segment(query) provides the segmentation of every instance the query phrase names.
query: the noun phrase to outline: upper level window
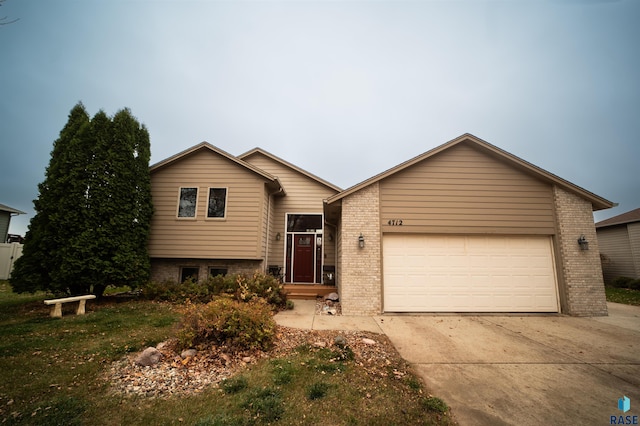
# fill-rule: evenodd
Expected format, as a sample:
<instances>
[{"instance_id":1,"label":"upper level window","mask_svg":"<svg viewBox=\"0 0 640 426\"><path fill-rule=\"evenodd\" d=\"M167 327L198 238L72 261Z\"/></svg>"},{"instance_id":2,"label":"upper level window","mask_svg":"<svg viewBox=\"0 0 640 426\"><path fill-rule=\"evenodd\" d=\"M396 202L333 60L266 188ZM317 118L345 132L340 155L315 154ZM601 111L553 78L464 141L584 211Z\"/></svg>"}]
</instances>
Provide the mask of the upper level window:
<instances>
[{"instance_id":1,"label":"upper level window","mask_svg":"<svg viewBox=\"0 0 640 426\"><path fill-rule=\"evenodd\" d=\"M184 188L180 188L180 196L178 210L178 217L187 218L192 218L196 217L196 212L197 198L198 188L192 187L188 187Z\"/></svg>"},{"instance_id":2,"label":"upper level window","mask_svg":"<svg viewBox=\"0 0 640 426\"><path fill-rule=\"evenodd\" d=\"M226 206L227 188L209 188L208 206L207 213L207 218L225 218Z\"/></svg>"}]
</instances>

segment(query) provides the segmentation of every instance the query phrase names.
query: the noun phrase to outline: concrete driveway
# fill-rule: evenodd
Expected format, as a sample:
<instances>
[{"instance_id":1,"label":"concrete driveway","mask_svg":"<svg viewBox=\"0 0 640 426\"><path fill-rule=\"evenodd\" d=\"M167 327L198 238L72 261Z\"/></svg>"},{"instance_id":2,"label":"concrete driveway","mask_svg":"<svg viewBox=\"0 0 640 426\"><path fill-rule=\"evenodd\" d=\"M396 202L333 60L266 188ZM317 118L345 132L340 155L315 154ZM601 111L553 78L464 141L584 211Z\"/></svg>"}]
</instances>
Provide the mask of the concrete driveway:
<instances>
[{"instance_id":1,"label":"concrete driveway","mask_svg":"<svg viewBox=\"0 0 640 426\"><path fill-rule=\"evenodd\" d=\"M609 425L611 416L640 415L640 307L609 304L609 317L595 318L578 318L555 315L483 316L449 315L434 316L386 315L373 318L394 344L402 356L414 366L434 395L441 397L452 407L454 414L461 425L494 425L507 424L530 425ZM631 399L631 410L625 413L617 409L617 400L624 395Z\"/></svg>"}]
</instances>

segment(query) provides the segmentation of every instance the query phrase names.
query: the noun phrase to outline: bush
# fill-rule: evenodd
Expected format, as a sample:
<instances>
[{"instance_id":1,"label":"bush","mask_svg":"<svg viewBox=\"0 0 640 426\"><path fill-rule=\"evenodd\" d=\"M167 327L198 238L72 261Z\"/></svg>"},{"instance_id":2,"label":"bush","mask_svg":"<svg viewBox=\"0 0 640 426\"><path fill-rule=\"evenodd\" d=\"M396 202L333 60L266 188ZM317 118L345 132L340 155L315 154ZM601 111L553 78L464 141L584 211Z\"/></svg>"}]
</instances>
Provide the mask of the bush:
<instances>
[{"instance_id":1,"label":"bush","mask_svg":"<svg viewBox=\"0 0 640 426\"><path fill-rule=\"evenodd\" d=\"M640 290L640 279L633 279L635 278L621 276L616 278L612 281L610 285L615 288L626 288L636 290Z\"/></svg>"},{"instance_id":2,"label":"bush","mask_svg":"<svg viewBox=\"0 0 640 426\"><path fill-rule=\"evenodd\" d=\"M437 397L428 397L421 400L422 404L424 408L428 411L430 411L444 414L450 409L444 401Z\"/></svg>"},{"instance_id":3,"label":"bush","mask_svg":"<svg viewBox=\"0 0 640 426\"><path fill-rule=\"evenodd\" d=\"M275 307L284 307L286 303L286 297L283 285L273 276L260 273L256 273L251 276L240 274L210 277L204 281L198 282L190 280L180 283L170 280L159 282L150 282L143 289L144 297L153 300L160 300L176 302L183 302L189 300L193 302L206 303L221 295L229 295L239 301L247 302L258 298L262 298Z\"/></svg>"},{"instance_id":4,"label":"bush","mask_svg":"<svg viewBox=\"0 0 640 426\"><path fill-rule=\"evenodd\" d=\"M271 347L275 333L276 325L272 317L271 307L262 299L256 299L245 303L234 300L228 297L221 297L205 305L196 305L189 302L184 309L184 316L182 325L178 333L178 340L180 348L188 348L209 343L224 344L235 350L256 349L261 349L265 350Z\"/></svg>"}]
</instances>

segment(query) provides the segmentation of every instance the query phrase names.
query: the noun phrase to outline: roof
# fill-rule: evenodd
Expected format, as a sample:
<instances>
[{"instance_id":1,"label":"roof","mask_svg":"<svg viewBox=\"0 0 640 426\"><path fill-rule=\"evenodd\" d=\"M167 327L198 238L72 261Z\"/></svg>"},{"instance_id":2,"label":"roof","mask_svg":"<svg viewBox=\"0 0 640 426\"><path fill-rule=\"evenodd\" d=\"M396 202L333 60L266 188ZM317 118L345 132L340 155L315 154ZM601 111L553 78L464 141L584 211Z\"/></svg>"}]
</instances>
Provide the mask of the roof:
<instances>
[{"instance_id":1,"label":"roof","mask_svg":"<svg viewBox=\"0 0 640 426\"><path fill-rule=\"evenodd\" d=\"M596 228L600 228L609 226L618 225L636 222L640 222L640 208L638 208L621 214L599 222L595 224Z\"/></svg>"},{"instance_id":2,"label":"roof","mask_svg":"<svg viewBox=\"0 0 640 426\"><path fill-rule=\"evenodd\" d=\"M594 210L599 210L613 207L614 203L588 191L545 170L499 148L469 133L465 133L457 138L415 157L345 190L340 193L328 198L326 203L331 204L367 186L380 181L390 176L438 154L455 146L462 144L467 144L479 148L484 152L496 158L503 160L515 167L522 170L539 179L559 186L590 201Z\"/></svg>"},{"instance_id":3,"label":"roof","mask_svg":"<svg viewBox=\"0 0 640 426\"><path fill-rule=\"evenodd\" d=\"M269 182L271 189L278 191L281 196L285 194L284 188L278 178L232 155L214 146L207 142L201 142L201 143L178 153L168 158L150 166L150 171L151 173L168 166L190 155L202 150L208 150L223 157L260 176Z\"/></svg>"},{"instance_id":4,"label":"roof","mask_svg":"<svg viewBox=\"0 0 640 426\"><path fill-rule=\"evenodd\" d=\"M3 211L15 214L26 214L26 212L21 211L5 205L4 204L0 204L0 211Z\"/></svg>"},{"instance_id":5,"label":"roof","mask_svg":"<svg viewBox=\"0 0 640 426\"><path fill-rule=\"evenodd\" d=\"M260 148L257 147L245 153L238 156L238 158L243 160L255 154L261 154L291 169L313 180L338 192L342 191L341 188L311 173L301 168L290 163L283 159Z\"/></svg>"}]
</instances>

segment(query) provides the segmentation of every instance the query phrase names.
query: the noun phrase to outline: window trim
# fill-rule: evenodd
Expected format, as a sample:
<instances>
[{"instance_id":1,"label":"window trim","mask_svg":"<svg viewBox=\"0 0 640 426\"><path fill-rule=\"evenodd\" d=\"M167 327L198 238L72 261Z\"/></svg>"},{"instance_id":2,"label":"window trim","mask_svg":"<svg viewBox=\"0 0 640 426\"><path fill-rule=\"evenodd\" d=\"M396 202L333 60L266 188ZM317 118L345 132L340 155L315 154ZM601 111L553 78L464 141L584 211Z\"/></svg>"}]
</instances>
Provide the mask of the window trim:
<instances>
[{"instance_id":1,"label":"window trim","mask_svg":"<svg viewBox=\"0 0 640 426\"><path fill-rule=\"evenodd\" d=\"M200 267L198 266L191 266L183 265L185 266L180 266L179 271L179 275L180 283L183 283L189 277L185 277L185 280L181 280L184 274L184 270L187 269L194 269L198 272L196 272L195 282L199 282L200 278Z\"/></svg>"},{"instance_id":2,"label":"window trim","mask_svg":"<svg viewBox=\"0 0 640 426\"><path fill-rule=\"evenodd\" d=\"M178 197L176 209L176 218L180 220L193 220L197 219L198 208L199 190L200 188L197 186L180 186L178 189ZM196 189L196 197L194 211L194 216L180 216L180 204L182 192L183 189Z\"/></svg>"},{"instance_id":3,"label":"window trim","mask_svg":"<svg viewBox=\"0 0 640 426\"><path fill-rule=\"evenodd\" d=\"M228 200L229 188L221 186L214 186L216 187L210 186L212 187L208 187L207 194L207 202L206 207L205 220L226 220L227 216L228 204ZM207 214L209 214L209 206L211 195L211 189L225 189L224 209L224 213L222 217L211 217Z\"/></svg>"}]
</instances>

